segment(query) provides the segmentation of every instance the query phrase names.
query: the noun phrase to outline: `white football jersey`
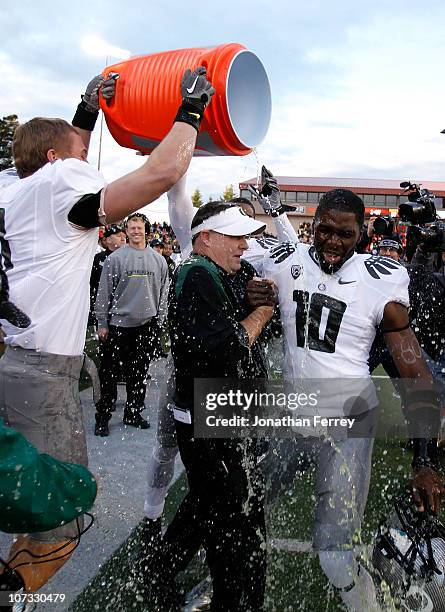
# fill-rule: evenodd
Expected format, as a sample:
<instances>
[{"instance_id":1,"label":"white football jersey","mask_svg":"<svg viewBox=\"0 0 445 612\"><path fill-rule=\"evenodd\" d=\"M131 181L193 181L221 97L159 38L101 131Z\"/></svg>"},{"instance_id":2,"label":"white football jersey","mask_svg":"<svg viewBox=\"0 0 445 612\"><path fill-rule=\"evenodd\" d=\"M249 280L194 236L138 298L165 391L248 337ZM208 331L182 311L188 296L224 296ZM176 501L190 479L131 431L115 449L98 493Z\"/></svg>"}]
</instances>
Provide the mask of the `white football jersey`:
<instances>
[{"instance_id":1,"label":"white football jersey","mask_svg":"<svg viewBox=\"0 0 445 612\"><path fill-rule=\"evenodd\" d=\"M409 307L408 289L409 277L404 267L391 259L377 256L354 254L335 274L326 274L319 266L315 247L300 243L283 243L265 256L263 275L276 283L279 294L279 304L284 333L285 349L283 376L285 380L337 378L342 380L351 377L364 381L370 377L367 361L377 326L381 323L385 306L390 302L397 302ZM376 405L376 399L369 398L370 403ZM333 389L333 395L339 389Z\"/></svg>"},{"instance_id":2,"label":"white football jersey","mask_svg":"<svg viewBox=\"0 0 445 612\"><path fill-rule=\"evenodd\" d=\"M78 228L69 223L68 214L76 202L85 195L99 192L105 185L105 179L96 169L84 162L76 159L66 159L47 164L31 176L16 182L0 191L0 230L2 265L6 269L10 287L10 299L29 316L32 322L29 328L20 329L3 320L1 322L6 334L5 343L54 354L79 355L83 353L89 307L89 278L98 238L98 228L87 230Z\"/></svg>"},{"instance_id":3,"label":"white football jersey","mask_svg":"<svg viewBox=\"0 0 445 612\"><path fill-rule=\"evenodd\" d=\"M9 168L0 172L0 188L3 188L8 186L19 180L19 178L15 168Z\"/></svg>"},{"instance_id":4,"label":"white football jersey","mask_svg":"<svg viewBox=\"0 0 445 612\"><path fill-rule=\"evenodd\" d=\"M247 240L248 248L243 254L242 257L255 268L259 276L263 276L263 266L265 253L269 250L279 245L279 241L274 237L267 237L261 236L257 238L251 238Z\"/></svg>"}]
</instances>

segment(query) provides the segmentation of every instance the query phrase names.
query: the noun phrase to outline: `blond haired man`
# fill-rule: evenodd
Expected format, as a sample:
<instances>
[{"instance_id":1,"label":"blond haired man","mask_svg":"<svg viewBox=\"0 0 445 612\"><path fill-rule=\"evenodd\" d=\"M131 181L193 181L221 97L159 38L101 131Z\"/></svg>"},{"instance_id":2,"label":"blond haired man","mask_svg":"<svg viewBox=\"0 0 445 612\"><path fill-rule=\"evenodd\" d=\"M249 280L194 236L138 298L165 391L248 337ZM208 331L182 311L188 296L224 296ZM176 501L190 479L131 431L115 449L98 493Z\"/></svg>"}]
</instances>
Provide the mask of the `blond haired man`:
<instances>
[{"instance_id":1,"label":"blond haired man","mask_svg":"<svg viewBox=\"0 0 445 612\"><path fill-rule=\"evenodd\" d=\"M99 90L106 99L114 95L114 81L97 77L89 83L71 125L61 119L34 118L16 129L13 145L14 161L20 180L0 191L0 230L3 263L8 275L11 298L31 318L32 324L23 330L1 319L6 335L7 350L0 363L0 391L6 402L1 409L5 422L24 434L41 452L50 453L57 458L87 465L86 445L78 388L89 308L89 279L97 242L97 227L117 221L142 206L155 200L180 178L190 163L204 110L215 91L206 79L204 67L186 71L181 83L182 103L169 133L140 168L107 185L102 175L86 163L90 138L99 110ZM36 554L50 553L65 543L64 557L41 565L22 565L20 571L28 591L38 590L70 556L78 532L75 525L69 524L54 531L18 538L11 553L26 549ZM20 552L14 564L33 560L26 552Z\"/></svg>"}]
</instances>

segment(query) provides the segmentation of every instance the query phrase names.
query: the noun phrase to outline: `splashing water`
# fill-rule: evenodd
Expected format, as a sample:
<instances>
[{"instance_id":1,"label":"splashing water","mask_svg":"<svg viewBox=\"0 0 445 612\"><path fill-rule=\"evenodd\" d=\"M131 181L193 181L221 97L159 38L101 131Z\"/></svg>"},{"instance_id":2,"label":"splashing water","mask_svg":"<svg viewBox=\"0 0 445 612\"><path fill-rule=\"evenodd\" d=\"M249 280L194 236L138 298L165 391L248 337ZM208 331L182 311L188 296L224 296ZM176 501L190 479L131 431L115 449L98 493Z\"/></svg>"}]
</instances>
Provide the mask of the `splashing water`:
<instances>
[{"instance_id":1,"label":"splashing water","mask_svg":"<svg viewBox=\"0 0 445 612\"><path fill-rule=\"evenodd\" d=\"M252 148L252 154L254 155L256 163L256 188L258 189L261 185L261 174L260 161L257 147Z\"/></svg>"}]
</instances>

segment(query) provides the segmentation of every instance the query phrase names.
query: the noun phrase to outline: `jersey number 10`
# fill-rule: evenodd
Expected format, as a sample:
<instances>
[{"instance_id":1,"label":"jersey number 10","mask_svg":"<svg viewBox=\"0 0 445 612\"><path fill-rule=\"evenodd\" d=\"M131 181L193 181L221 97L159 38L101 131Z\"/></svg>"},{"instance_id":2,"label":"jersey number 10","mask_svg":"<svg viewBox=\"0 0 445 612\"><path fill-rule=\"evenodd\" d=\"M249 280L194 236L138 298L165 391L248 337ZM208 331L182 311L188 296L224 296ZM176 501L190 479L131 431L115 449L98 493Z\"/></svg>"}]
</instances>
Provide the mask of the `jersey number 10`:
<instances>
[{"instance_id":1,"label":"jersey number 10","mask_svg":"<svg viewBox=\"0 0 445 612\"><path fill-rule=\"evenodd\" d=\"M347 304L334 298L318 293L313 293L309 301L309 292L300 290L294 290L293 295L293 300L297 303L296 316L296 324L297 346L304 349L307 340L308 347L313 350L330 353L334 353L337 338L339 333L340 327Z\"/></svg>"}]
</instances>

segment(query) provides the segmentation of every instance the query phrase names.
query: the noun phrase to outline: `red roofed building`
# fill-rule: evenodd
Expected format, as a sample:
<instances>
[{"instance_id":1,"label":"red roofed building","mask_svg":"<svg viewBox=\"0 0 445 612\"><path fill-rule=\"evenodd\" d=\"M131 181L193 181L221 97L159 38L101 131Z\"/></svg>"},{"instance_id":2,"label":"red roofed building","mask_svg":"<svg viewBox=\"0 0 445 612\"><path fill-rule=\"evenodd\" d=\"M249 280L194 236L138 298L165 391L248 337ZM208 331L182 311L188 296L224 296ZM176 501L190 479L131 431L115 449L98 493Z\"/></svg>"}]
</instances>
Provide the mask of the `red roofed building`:
<instances>
[{"instance_id":1,"label":"red roofed building","mask_svg":"<svg viewBox=\"0 0 445 612\"><path fill-rule=\"evenodd\" d=\"M375 215L390 215L395 217L400 203L407 201L407 197L401 195L403 191L400 185L401 180L379 179L337 178L300 177L276 176L281 191L282 201L287 204L295 207L295 212L287 213L296 230L302 222L311 222L320 198L326 192L339 187L349 189L360 196L363 200L366 208L366 218ZM445 182L411 180L428 189L436 196L436 207L439 211L444 209L445 187ZM275 232L272 220L264 214L260 206L255 200L254 204L259 220L266 222L269 231ZM248 184L256 186L256 178L239 183L240 196L251 199L251 195L247 188Z\"/></svg>"}]
</instances>

